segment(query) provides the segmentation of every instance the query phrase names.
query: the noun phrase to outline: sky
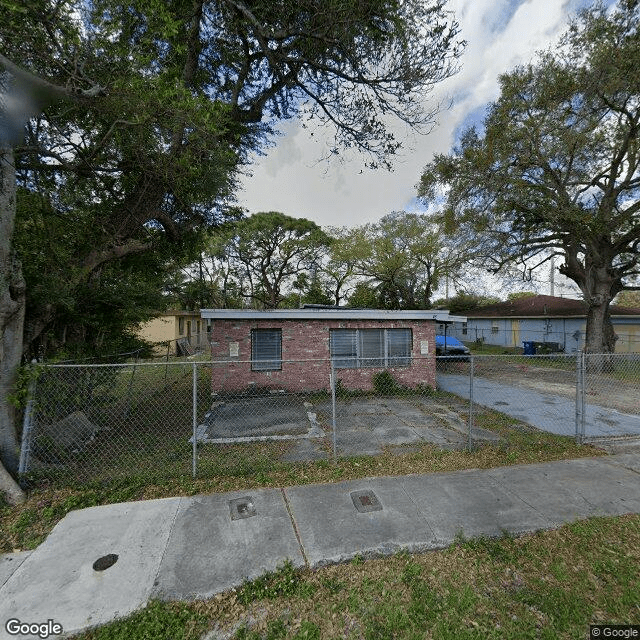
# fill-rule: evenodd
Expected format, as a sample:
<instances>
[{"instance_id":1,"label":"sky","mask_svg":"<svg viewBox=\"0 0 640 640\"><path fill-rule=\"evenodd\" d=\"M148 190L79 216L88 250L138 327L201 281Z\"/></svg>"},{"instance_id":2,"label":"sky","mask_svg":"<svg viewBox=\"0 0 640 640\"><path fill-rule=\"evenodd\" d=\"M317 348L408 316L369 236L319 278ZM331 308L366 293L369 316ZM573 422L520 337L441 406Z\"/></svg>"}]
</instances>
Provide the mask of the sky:
<instances>
[{"instance_id":1,"label":"sky","mask_svg":"<svg viewBox=\"0 0 640 640\"><path fill-rule=\"evenodd\" d=\"M322 226L353 226L375 221L390 212L402 210L420 210L422 205L416 199L416 187L423 168L432 160L434 153L447 153L456 141L456 136L468 125L481 122L488 104L499 97L499 75L534 59L537 51L553 47L579 9L592 4L591 0L450 0L448 6L461 26L460 37L468 42L460 61L461 69L456 75L441 83L427 99L429 105L452 102L451 107L439 113L433 130L428 135L417 135L407 131L403 137L404 151L395 163L393 171L363 169L364 158L353 157L347 161L321 161L330 137L316 130L312 136L295 121L285 123L273 147L266 150L266 155L256 157L238 195L239 203L251 213L262 211L278 211L294 217L305 217Z\"/></svg>"}]
</instances>

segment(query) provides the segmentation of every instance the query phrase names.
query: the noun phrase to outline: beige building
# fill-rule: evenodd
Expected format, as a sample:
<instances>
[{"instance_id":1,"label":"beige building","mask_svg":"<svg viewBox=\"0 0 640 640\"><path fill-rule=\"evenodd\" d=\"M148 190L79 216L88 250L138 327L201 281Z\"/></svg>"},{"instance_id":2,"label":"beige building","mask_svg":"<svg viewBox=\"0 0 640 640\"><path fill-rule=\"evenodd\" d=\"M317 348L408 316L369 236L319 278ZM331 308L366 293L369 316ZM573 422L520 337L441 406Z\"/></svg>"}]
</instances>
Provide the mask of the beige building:
<instances>
[{"instance_id":1,"label":"beige building","mask_svg":"<svg viewBox=\"0 0 640 640\"><path fill-rule=\"evenodd\" d=\"M165 312L159 316L143 324L138 331L138 336L152 343L157 344L156 353L161 354L166 353L168 347L170 353L179 355L181 350L186 350L182 345L187 345L194 349L203 348L206 344L206 321L201 318L199 311L182 311L175 310Z\"/></svg>"}]
</instances>

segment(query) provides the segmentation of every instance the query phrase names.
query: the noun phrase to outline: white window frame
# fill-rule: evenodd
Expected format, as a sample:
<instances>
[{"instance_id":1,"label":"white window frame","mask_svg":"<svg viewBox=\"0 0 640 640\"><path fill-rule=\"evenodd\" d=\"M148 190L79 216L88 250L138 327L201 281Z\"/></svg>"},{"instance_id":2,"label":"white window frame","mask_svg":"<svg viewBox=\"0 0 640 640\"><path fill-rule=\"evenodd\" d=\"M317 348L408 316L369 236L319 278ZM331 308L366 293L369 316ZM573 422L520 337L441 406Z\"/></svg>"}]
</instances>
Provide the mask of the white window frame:
<instances>
[{"instance_id":1,"label":"white window frame","mask_svg":"<svg viewBox=\"0 0 640 640\"><path fill-rule=\"evenodd\" d=\"M411 367L413 339L412 329L408 328L379 329L369 328L355 329L330 329L330 350L333 363L335 368L347 368L351 369L362 368ZM395 332L401 332L408 336L407 346L408 350L406 354L398 355L390 355L390 344ZM366 348L365 337L374 338L370 333L367 337L367 332L379 332L379 339L381 338L382 351L374 356L366 357L362 354ZM336 347L335 338L341 332L345 338L348 331L351 335L351 349L348 356L346 350L342 353L335 354ZM374 340L369 342L369 346L373 345Z\"/></svg>"},{"instance_id":2,"label":"white window frame","mask_svg":"<svg viewBox=\"0 0 640 640\"><path fill-rule=\"evenodd\" d=\"M262 328L251 330L251 371L271 371L282 370L282 329L278 328ZM258 343L259 336L265 336L269 334L276 339L273 344L275 351L265 355L258 352L262 347Z\"/></svg>"}]
</instances>

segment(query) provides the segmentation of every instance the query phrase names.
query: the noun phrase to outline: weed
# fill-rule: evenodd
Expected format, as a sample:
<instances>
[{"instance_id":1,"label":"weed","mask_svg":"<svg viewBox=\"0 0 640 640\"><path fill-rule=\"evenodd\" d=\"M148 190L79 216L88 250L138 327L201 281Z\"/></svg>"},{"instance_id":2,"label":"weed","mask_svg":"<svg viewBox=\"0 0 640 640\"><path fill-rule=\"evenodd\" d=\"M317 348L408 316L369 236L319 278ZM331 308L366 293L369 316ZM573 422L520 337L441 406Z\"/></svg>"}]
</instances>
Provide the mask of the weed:
<instances>
[{"instance_id":1,"label":"weed","mask_svg":"<svg viewBox=\"0 0 640 640\"><path fill-rule=\"evenodd\" d=\"M153 640L185 640L199 637L207 627L207 621L204 615L196 613L190 606L184 603L166 603L153 601L144 609L125 619L114 622L106 626L90 631L83 635L84 640L140 640L153 638Z\"/></svg>"},{"instance_id":2,"label":"weed","mask_svg":"<svg viewBox=\"0 0 640 640\"><path fill-rule=\"evenodd\" d=\"M345 582L335 578L327 577L329 578L323 578L319 581L325 589L330 593L334 595L345 589Z\"/></svg>"},{"instance_id":3,"label":"weed","mask_svg":"<svg viewBox=\"0 0 640 640\"><path fill-rule=\"evenodd\" d=\"M321 636L320 632L320 628L315 624L307 621L303 621L300 626L300 628L294 637L294 640L320 640Z\"/></svg>"},{"instance_id":4,"label":"weed","mask_svg":"<svg viewBox=\"0 0 640 640\"><path fill-rule=\"evenodd\" d=\"M296 570L291 561L287 560L283 565L273 572L267 572L255 580L245 582L239 589L237 595L238 601L245 605L257 600L278 598L283 596L288 597L295 595L302 597L309 597L315 592L315 587L302 579L300 571Z\"/></svg>"}]
</instances>

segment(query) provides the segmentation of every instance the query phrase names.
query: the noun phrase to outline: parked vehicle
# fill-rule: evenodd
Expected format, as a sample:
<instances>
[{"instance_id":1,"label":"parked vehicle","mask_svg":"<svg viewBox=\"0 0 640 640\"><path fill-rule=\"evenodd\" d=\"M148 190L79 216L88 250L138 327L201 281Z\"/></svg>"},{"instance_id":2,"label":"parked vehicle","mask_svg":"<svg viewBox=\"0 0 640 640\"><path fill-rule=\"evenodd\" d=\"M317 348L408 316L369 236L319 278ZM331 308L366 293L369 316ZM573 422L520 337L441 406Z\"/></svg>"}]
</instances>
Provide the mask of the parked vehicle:
<instances>
[{"instance_id":1,"label":"parked vehicle","mask_svg":"<svg viewBox=\"0 0 640 640\"><path fill-rule=\"evenodd\" d=\"M459 359L468 360L471 351L464 344L454 337L451 336L435 335L436 356L463 356Z\"/></svg>"}]
</instances>

